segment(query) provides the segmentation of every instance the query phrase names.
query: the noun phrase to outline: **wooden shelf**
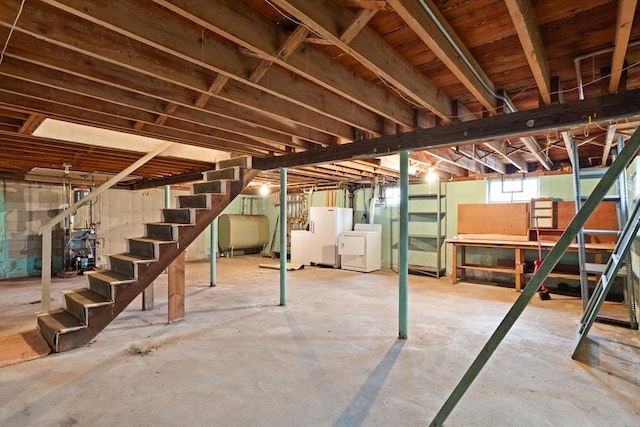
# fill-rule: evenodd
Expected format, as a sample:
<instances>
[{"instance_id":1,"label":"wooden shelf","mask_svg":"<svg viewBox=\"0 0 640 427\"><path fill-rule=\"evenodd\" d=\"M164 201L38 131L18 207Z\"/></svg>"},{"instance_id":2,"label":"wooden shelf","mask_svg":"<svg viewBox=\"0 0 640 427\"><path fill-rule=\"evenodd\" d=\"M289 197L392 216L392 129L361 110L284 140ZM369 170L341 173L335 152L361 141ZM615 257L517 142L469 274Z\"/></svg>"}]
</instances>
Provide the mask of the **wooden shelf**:
<instances>
[{"instance_id":1,"label":"wooden shelf","mask_svg":"<svg viewBox=\"0 0 640 427\"><path fill-rule=\"evenodd\" d=\"M457 268L460 269L469 269L483 271L514 274L516 273L515 267L505 267L489 265L475 264L467 264L463 265L458 265Z\"/></svg>"}]
</instances>

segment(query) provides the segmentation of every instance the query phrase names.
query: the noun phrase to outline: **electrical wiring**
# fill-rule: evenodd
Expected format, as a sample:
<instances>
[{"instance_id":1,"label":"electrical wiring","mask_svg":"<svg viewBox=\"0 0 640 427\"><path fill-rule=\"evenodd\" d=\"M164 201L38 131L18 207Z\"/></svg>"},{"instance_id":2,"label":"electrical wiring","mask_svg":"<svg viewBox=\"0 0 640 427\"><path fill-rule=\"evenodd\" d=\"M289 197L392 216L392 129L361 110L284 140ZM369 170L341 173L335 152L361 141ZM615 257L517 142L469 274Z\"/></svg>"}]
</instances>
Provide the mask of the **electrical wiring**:
<instances>
[{"instance_id":1,"label":"electrical wiring","mask_svg":"<svg viewBox=\"0 0 640 427\"><path fill-rule=\"evenodd\" d=\"M383 77L376 73L377 77L385 86L394 91L397 95L411 106L415 108L424 108L424 106L420 105L410 98L398 88L386 81ZM304 26L306 28L312 33L319 37L322 37L319 35L305 24L284 12L269 0L264 1L286 19L298 25ZM462 118L477 118L477 113L489 113L494 114L496 110L483 108L483 109L477 112L464 115L450 116L445 115L444 117L453 120L458 120ZM531 88L535 87L535 83L530 83L529 85L519 91L513 96L508 98L511 102L516 99ZM583 88L597 83L604 79L611 77L611 72L610 74L602 76L582 85ZM550 95L556 95L560 93L567 93L575 91L579 89L579 85L572 88L550 92ZM622 72L640 65L640 60L623 68Z\"/></svg>"},{"instance_id":2,"label":"electrical wiring","mask_svg":"<svg viewBox=\"0 0 640 427\"><path fill-rule=\"evenodd\" d=\"M26 0L22 0L21 4L15 19L11 28L8 35L3 48L1 52L0 53L0 64L2 64L6 50L7 50L9 42L16 27L19 19L23 10L24 5Z\"/></svg>"}]
</instances>

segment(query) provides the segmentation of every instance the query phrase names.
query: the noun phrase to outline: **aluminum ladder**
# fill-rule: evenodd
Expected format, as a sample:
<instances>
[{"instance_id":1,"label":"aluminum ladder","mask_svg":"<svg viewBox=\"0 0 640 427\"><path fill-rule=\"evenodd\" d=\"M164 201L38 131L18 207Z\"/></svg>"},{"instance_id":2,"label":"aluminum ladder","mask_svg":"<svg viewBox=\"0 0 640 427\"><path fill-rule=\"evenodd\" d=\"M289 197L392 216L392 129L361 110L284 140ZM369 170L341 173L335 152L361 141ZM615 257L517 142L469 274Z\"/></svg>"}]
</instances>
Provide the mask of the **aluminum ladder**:
<instances>
[{"instance_id":1,"label":"aluminum ladder","mask_svg":"<svg viewBox=\"0 0 640 427\"><path fill-rule=\"evenodd\" d=\"M583 314L587 310L589 299L588 273L600 274L605 265L588 263L586 259L585 246L585 235L608 234L615 234L619 236L624 225L629 219L629 208L627 200L628 195L626 171L623 171L617 178L615 184L617 194L607 194L603 200L616 201L619 230L615 231L609 230L595 230L581 229L576 236L578 247L578 261L580 273L580 284L583 307ZM619 261L630 268L618 269L624 280L624 304L627 306L629 321L602 317L595 318L599 321L626 326L636 330L638 326L634 311L633 279L631 269L631 258L628 254ZM581 169L578 163L574 161L573 168L573 180L575 196L576 212L580 211L583 201L587 199L581 194L582 188L581 181L592 179L601 179L609 168ZM572 141L573 159L578 159L578 153L577 144ZM618 137L617 152L621 151L624 146L622 137ZM611 286L615 280L616 274L611 279Z\"/></svg>"},{"instance_id":2,"label":"aluminum ladder","mask_svg":"<svg viewBox=\"0 0 640 427\"><path fill-rule=\"evenodd\" d=\"M632 244L640 227L640 201L635 203L634 209L623 229L620 236L600 278L588 303L579 325L578 332L578 336L572 356L575 359L578 352L596 318L599 311L604 303L605 299L615 280L617 274L629 252Z\"/></svg>"},{"instance_id":3,"label":"aluminum ladder","mask_svg":"<svg viewBox=\"0 0 640 427\"><path fill-rule=\"evenodd\" d=\"M433 427L442 426L447 418L491 357L497 348L539 289L544 281L563 255L610 188L634 158L640 149L640 131L636 130L594 189L589 197L544 260L540 267L531 278L515 302L444 403L429 425ZM580 330L585 336L589 328L585 327ZM637 220L638 214L636 210L631 217ZM623 233L631 238L636 233ZM597 312L598 306L589 311ZM630 243L626 242L627 250Z\"/></svg>"}]
</instances>

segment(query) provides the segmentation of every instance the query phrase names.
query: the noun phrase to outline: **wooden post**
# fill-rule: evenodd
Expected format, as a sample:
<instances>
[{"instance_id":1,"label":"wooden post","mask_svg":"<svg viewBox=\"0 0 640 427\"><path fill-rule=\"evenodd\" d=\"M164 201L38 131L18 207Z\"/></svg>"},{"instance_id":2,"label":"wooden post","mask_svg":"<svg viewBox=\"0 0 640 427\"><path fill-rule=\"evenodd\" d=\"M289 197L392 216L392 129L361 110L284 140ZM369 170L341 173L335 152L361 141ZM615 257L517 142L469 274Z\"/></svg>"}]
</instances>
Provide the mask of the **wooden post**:
<instances>
[{"instance_id":1,"label":"wooden post","mask_svg":"<svg viewBox=\"0 0 640 427\"><path fill-rule=\"evenodd\" d=\"M142 311L148 311L153 309L154 307L154 282L153 282L143 291L142 296L142 308L141 306Z\"/></svg>"},{"instance_id":2,"label":"wooden post","mask_svg":"<svg viewBox=\"0 0 640 427\"><path fill-rule=\"evenodd\" d=\"M168 323L170 323L184 319L185 307L185 252L183 252L169 265L168 280Z\"/></svg>"}]
</instances>

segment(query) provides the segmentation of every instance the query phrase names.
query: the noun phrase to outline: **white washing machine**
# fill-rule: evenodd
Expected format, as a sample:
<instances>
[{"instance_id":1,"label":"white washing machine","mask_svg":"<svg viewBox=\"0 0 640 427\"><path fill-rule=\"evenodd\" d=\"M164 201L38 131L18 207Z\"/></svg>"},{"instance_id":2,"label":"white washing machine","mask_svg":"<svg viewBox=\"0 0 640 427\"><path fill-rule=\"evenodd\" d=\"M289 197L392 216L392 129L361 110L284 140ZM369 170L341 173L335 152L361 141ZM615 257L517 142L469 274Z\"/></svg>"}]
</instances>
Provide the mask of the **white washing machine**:
<instances>
[{"instance_id":1,"label":"white washing machine","mask_svg":"<svg viewBox=\"0 0 640 427\"><path fill-rule=\"evenodd\" d=\"M354 230L344 232L340 235L338 245L338 252L341 257L341 269L363 272L371 272L381 269L381 244L382 224L356 224Z\"/></svg>"}]
</instances>

